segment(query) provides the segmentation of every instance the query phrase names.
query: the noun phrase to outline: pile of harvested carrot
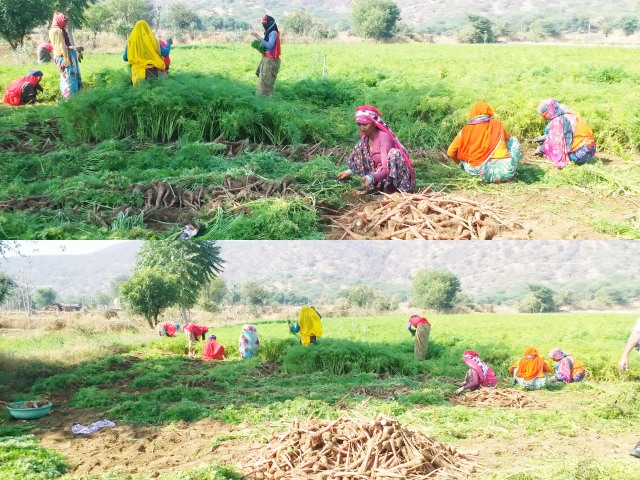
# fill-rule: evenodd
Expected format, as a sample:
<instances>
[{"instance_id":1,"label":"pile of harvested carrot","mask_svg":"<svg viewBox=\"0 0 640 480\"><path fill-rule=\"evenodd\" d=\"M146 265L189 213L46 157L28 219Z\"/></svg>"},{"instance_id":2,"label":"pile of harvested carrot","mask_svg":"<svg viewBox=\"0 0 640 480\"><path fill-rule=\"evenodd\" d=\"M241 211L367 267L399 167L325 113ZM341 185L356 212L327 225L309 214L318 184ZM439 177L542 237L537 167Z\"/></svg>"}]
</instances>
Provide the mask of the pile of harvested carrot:
<instances>
[{"instance_id":1,"label":"pile of harvested carrot","mask_svg":"<svg viewBox=\"0 0 640 480\"><path fill-rule=\"evenodd\" d=\"M540 408L543 406L534 399L531 395L519 390L513 389L481 388L481 389L454 396L449 400L453 403L473 407L496 407L516 409L519 408Z\"/></svg>"},{"instance_id":2,"label":"pile of harvested carrot","mask_svg":"<svg viewBox=\"0 0 640 480\"><path fill-rule=\"evenodd\" d=\"M290 429L283 434L276 436L265 446L260 448L243 473L247 479L291 479L310 478L319 480L342 479L369 479L386 480L407 479L411 480L442 479L461 479L476 471L473 460L461 453L422 434L409 431L397 421L380 414L376 419L341 417L336 421L310 420L303 424L294 421Z\"/></svg>"},{"instance_id":3,"label":"pile of harvested carrot","mask_svg":"<svg viewBox=\"0 0 640 480\"><path fill-rule=\"evenodd\" d=\"M427 188L415 194L400 193L384 194L381 200L358 205L333 222L344 231L342 239L413 239L436 240L490 239L503 229L513 230L516 225L503 217L503 213L494 207L492 203L472 200L431 191Z\"/></svg>"}]
</instances>

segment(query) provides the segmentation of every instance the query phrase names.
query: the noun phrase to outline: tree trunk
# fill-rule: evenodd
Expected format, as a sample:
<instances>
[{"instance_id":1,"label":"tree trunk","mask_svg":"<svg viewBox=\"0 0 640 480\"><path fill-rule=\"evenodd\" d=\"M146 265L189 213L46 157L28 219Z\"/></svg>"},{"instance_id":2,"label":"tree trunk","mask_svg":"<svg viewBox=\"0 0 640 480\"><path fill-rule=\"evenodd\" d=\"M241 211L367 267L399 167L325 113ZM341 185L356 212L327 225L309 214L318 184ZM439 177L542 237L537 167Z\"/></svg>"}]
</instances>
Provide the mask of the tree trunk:
<instances>
[{"instance_id":1,"label":"tree trunk","mask_svg":"<svg viewBox=\"0 0 640 480\"><path fill-rule=\"evenodd\" d=\"M183 305L181 305L181 311L182 323L184 324L188 323L188 316L186 307Z\"/></svg>"}]
</instances>

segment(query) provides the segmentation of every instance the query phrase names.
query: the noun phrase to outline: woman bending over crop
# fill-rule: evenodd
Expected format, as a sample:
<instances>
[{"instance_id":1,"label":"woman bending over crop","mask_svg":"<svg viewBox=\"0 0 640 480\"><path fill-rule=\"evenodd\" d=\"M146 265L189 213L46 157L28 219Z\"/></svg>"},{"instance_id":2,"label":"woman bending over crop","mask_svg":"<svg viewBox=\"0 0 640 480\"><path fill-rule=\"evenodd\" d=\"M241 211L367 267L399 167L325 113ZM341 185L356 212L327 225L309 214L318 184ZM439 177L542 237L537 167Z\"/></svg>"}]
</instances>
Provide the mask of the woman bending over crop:
<instances>
[{"instance_id":1,"label":"woman bending over crop","mask_svg":"<svg viewBox=\"0 0 640 480\"><path fill-rule=\"evenodd\" d=\"M538 350L533 347L528 347L524 349L524 357L509 368L509 372L513 377L514 383L518 383L526 389L531 390L537 390L545 386L547 382L547 374L553 371L547 363L539 354Z\"/></svg>"},{"instance_id":2,"label":"woman bending over crop","mask_svg":"<svg viewBox=\"0 0 640 480\"><path fill-rule=\"evenodd\" d=\"M483 182L492 183L509 182L514 178L519 160L522 158L519 141L514 137L510 137L501 121L493 117L494 112L488 104L483 102L479 102L472 105L469 114L469 120L452 142L448 148L447 155L470 175L478 175Z\"/></svg>"},{"instance_id":3,"label":"woman bending over crop","mask_svg":"<svg viewBox=\"0 0 640 480\"><path fill-rule=\"evenodd\" d=\"M567 106L559 103L556 99L545 99L539 105L537 111L544 118L549 121L543 135L533 140L541 143L534 155L544 156L554 164L556 168L561 169L571 162L580 165L585 164L596 152L595 140L591 128L575 114L569 110Z\"/></svg>"},{"instance_id":4,"label":"woman bending over crop","mask_svg":"<svg viewBox=\"0 0 640 480\"><path fill-rule=\"evenodd\" d=\"M123 60L128 61L131 65L131 81L134 86L139 81L151 78L156 78L160 76L166 76L166 69L165 58L169 56L171 48L172 42L171 38L168 39L165 47L162 47L158 40L154 36L148 23L144 20L141 20L136 23L129 36L128 41L123 54Z\"/></svg>"},{"instance_id":5,"label":"woman bending over crop","mask_svg":"<svg viewBox=\"0 0 640 480\"><path fill-rule=\"evenodd\" d=\"M462 360L470 367L465 376L464 383L456 392L458 395L466 390L475 390L481 387L495 387L497 384L494 371L480 358L479 354L472 350L466 350L462 356Z\"/></svg>"},{"instance_id":6,"label":"woman bending over crop","mask_svg":"<svg viewBox=\"0 0 640 480\"><path fill-rule=\"evenodd\" d=\"M273 97L275 81L280 68L280 60L281 50L280 37L277 25L273 17L266 15L262 20L262 25L264 29L264 39L256 32L252 32L252 35L259 40L262 45L266 50L256 72L259 78L257 89L258 95Z\"/></svg>"},{"instance_id":7,"label":"woman bending over crop","mask_svg":"<svg viewBox=\"0 0 640 480\"><path fill-rule=\"evenodd\" d=\"M27 76L21 77L16 80L6 87L6 92L4 98L4 103L15 106L35 103L37 100L37 91L42 92L43 88L40 84L43 74L40 70L33 70L28 73Z\"/></svg>"},{"instance_id":8,"label":"woman bending over crop","mask_svg":"<svg viewBox=\"0 0 640 480\"><path fill-rule=\"evenodd\" d=\"M549 357L557 363L554 368L555 372L555 381L564 382L566 383L579 382L583 380L586 372L583 364L572 356L567 354L560 349L555 349L550 352Z\"/></svg>"},{"instance_id":9,"label":"woman bending over crop","mask_svg":"<svg viewBox=\"0 0 640 480\"><path fill-rule=\"evenodd\" d=\"M367 190L377 189L388 192L399 191L413 192L415 188L415 173L407 151L384 121L379 110L369 105L365 105L356 108L355 119L360 129L361 140L355 145L354 150L347 159L348 170L338 174L338 178L343 179L349 178L355 174L361 176L363 188Z\"/></svg>"}]
</instances>

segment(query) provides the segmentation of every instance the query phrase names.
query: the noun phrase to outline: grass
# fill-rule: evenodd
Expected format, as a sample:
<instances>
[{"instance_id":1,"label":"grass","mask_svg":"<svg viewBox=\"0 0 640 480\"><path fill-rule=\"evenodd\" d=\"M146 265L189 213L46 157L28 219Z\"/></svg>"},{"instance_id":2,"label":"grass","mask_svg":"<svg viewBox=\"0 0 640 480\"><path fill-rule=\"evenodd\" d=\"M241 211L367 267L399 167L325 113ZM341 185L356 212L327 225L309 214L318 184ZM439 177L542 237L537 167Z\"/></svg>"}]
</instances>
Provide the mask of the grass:
<instances>
[{"instance_id":1,"label":"grass","mask_svg":"<svg viewBox=\"0 0 640 480\"><path fill-rule=\"evenodd\" d=\"M238 211L201 209L199 221L209 227L210 238L293 239L322 238L324 233L318 201L337 209L345 205L344 195L355 187L326 180L343 168L334 156L316 156L309 165L272 151L248 152L234 158L225 157L217 139L293 147L321 142L323 146L350 149L358 137L353 122L353 108L369 102L379 107L397 135L411 151L428 151L414 156L418 185L453 191L467 190L499 196L506 206L543 189L569 188L581 195L606 201L618 210L613 221L607 213L589 215L579 221L615 238L640 238L640 228L613 199L618 195L637 202L640 174L635 166L640 138L634 106L638 102L634 86L640 74L631 50L611 47L564 47L483 45L376 45L376 55L390 59L383 67L367 67L358 62L371 45L288 45L274 100L254 96L256 53L243 44L176 48L171 54L176 66L168 80L130 88L126 65L118 54L89 54L81 66L87 90L60 103L55 67L43 64L46 103L20 108L0 108L0 135L3 157L7 159L0 168L0 201L39 198L37 203L0 211L0 238L45 239L161 238L179 233L181 219L170 219L156 224L141 211L144 202L141 194L128 193L133 185L162 181L188 188L219 184L226 176L237 177L253 173L272 181L292 177L307 195L301 199L289 198L253 203ZM483 186L450 163L441 163L441 152L465 122L469 106L479 100L489 101L511 134L523 139L538 135L545 124L535 111L538 101L555 96L584 118L596 134L600 159L580 168L571 166L559 172L546 163L523 163L516 183L505 186ZM10 83L25 67L9 66L0 73L0 86ZM108 229L92 219L96 207L108 221ZM328 75L321 77L323 56L327 55ZM539 66L540 57L549 58L548 65ZM592 69L579 75L587 63ZM611 164L610 157L622 159Z\"/></svg>"}]
</instances>

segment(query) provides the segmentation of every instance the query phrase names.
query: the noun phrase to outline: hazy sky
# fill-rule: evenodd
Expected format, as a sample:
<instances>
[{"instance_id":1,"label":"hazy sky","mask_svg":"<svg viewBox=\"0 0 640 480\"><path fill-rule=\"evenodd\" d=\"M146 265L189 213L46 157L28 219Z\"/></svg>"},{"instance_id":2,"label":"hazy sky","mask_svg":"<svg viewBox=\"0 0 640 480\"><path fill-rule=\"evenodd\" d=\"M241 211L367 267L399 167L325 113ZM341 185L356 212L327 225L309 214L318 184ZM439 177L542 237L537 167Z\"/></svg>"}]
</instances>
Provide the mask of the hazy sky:
<instances>
[{"instance_id":1,"label":"hazy sky","mask_svg":"<svg viewBox=\"0 0 640 480\"><path fill-rule=\"evenodd\" d=\"M24 255L77 255L95 252L123 241L121 240L77 240L69 241L48 240L44 241L19 241L15 243L19 248L20 253ZM6 256L12 256L11 252Z\"/></svg>"}]
</instances>

